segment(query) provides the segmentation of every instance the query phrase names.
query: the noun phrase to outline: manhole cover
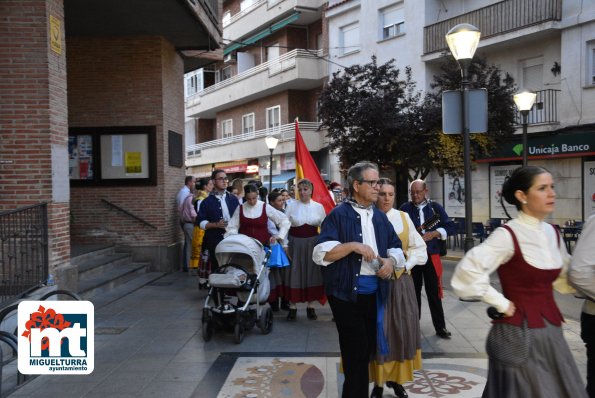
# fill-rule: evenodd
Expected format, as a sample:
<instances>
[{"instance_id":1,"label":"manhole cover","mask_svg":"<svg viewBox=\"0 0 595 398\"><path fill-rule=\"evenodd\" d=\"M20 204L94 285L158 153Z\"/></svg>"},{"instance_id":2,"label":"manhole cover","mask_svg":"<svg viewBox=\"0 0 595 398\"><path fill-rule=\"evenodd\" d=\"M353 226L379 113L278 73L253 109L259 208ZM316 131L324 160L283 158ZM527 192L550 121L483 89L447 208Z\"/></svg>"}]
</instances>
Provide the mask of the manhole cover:
<instances>
[{"instance_id":1,"label":"manhole cover","mask_svg":"<svg viewBox=\"0 0 595 398\"><path fill-rule=\"evenodd\" d=\"M129 328L127 327L99 327L95 328L95 335L118 335L122 333Z\"/></svg>"}]
</instances>

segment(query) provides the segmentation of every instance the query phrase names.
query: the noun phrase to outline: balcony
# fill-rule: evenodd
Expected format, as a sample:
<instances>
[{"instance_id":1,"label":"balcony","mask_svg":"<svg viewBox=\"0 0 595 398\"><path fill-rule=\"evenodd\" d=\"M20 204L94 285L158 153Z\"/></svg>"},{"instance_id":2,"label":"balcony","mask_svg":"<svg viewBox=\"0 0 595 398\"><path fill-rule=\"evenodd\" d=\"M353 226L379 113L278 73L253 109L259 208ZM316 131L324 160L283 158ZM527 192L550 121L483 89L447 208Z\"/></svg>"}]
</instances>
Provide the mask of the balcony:
<instances>
[{"instance_id":1,"label":"balcony","mask_svg":"<svg viewBox=\"0 0 595 398\"><path fill-rule=\"evenodd\" d=\"M297 11L300 15L299 19L293 22L304 26L322 18L322 7L326 2L322 0L256 0L253 4L223 21L224 37L234 39L239 39L269 24L273 21L277 21L294 13Z\"/></svg>"},{"instance_id":2,"label":"balcony","mask_svg":"<svg viewBox=\"0 0 595 398\"><path fill-rule=\"evenodd\" d=\"M454 26L461 23L468 23L478 27L482 34L482 40L529 27L550 21L560 21L562 14L562 0L506 0L461 15L424 27L424 54L444 51L448 49L445 39L446 33Z\"/></svg>"},{"instance_id":3,"label":"balcony","mask_svg":"<svg viewBox=\"0 0 595 398\"><path fill-rule=\"evenodd\" d=\"M279 57L259 65L209 87L186 99L186 113L188 117L214 118L219 110L226 109L280 92L293 89L298 90L308 90L321 86L323 80L327 75L327 63L320 59L323 55L322 50L311 50L295 49Z\"/></svg>"},{"instance_id":4,"label":"balcony","mask_svg":"<svg viewBox=\"0 0 595 398\"><path fill-rule=\"evenodd\" d=\"M263 139L270 134L280 139L274 154L293 153L295 150L295 126L293 122L273 128L261 130L245 134L240 134L225 138L192 145L186 147L186 166L188 167L206 164L217 163L239 159L263 157L270 154ZM299 125L301 134L307 146L310 151L319 151L324 145L324 133L319 130L319 122L300 122Z\"/></svg>"},{"instance_id":5,"label":"balcony","mask_svg":"<svg viewBox=\"0 0 595 398\"><path fill-rule=\"evenodd\" d=\"M559 123L557 111L558 107L557 100L560 90L548 89L544 90L534 91L537 94L536 101L532 109L528 114L527 121L529 125L536 125L555 124ZM518 127L522 124L522 117L518 110L515 114L515 120Z\"/></svg>"}]
</instances>

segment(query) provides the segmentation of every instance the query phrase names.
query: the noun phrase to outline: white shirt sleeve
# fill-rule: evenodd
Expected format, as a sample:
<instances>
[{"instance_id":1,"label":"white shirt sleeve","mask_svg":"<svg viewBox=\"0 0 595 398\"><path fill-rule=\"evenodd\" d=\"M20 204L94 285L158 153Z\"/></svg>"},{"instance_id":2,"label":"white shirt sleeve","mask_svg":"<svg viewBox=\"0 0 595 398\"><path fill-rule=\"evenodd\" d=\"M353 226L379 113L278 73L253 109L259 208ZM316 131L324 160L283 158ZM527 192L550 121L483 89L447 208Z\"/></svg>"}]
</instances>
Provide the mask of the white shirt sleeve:
<instances>
[{"instance_id":1,"label":"white shirt sleeve","mask_svg":"<svg viewBox=\"0 0 595 398\"><path fill-rule=\"evenodd\" d=\"M277 210L271 206L267 204L266 209L267 217L275 223L278 227L278 232L277 236L282 239L285 239L290 228L291 224L287 216L283 213Z\"/></svg>"},{"instance_id":2,"label":"white shirt sleeve","mask_svg":"<svg viewBox=\"0 0 595 398\"><path fill-rule=\"evenodd\" d=\"M240 207L242 206L238 206L234 212L234 213L229 222L226 228L226 233L225 231L224 238L225 238L231 235L234 235L239 233L240 221L239 222L240 214Z\"/></svg>"},{"instance_id":3,"label":"white shirt sleeve","mask_svg":"<svg viewBox=\"0 0 595 398\"><path fill-rule=\"evenodd\" d=\"M583 228L583 230L573 252L572 261L569 268L568 277L571 284L578 290L593 300L595 300L595 214L588 219Z\"/></svg>"},{"instance_id":4,"label":"white shirt sleeve","mask_svg":"<svg viewBox=\"0 0 595 398\"><path fill-rule=\"evenodd\" d=\"M454 291L459 297L466 298L475 298L480 299L486 303L495 306L499 312L505 312L508 308L510 302L499 292L490 285L490 274L499 268L500 265L505 263L514 255L514 247L511 234L504 228L498 228L491 234L485 242L469 251L457 265L451 281L451 285Z\"/></svg>"},{"instance_id":5,"label":"white shirt sleeve","mask_svg":"<svg viewBox=\"0 0 595 398\"><path fill-rule=\"evenodd\" d=\"M337 246L342 243L338 241L328 241L326 242L320 243L314 247L313 251L312 260L317 264L322 266L326 266L332 263L324 260L326 253L330 251Z\"/></svg>"},{"instance_id":6,"label":"white shirt sleeve","mask_svg":"<svg viewBox=\"0 0 595 398\"><path fill-rule=\"evenodd\" d=\"M405 267L407 271L411 270L415 265L422 265L426 263L428 258L427 251L427 246L421 235L417 232L415 227L410 217L406 212L405 215L409 230L408 237L409 242L407 248L405 248L407 256Z\"/></svg>"}]
</instances>

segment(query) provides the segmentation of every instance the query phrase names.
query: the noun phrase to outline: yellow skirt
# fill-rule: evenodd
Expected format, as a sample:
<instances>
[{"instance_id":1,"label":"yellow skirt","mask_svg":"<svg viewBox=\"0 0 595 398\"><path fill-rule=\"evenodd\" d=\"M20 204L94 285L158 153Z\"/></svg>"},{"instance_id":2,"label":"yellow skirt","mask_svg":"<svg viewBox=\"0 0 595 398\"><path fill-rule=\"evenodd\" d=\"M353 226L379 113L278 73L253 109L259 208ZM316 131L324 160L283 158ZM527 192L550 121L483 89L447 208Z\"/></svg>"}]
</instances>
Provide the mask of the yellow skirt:
<instances>
[{"instance_id":1,"label":"yellow skirt","mask_svg":"<svg viewBox=\"0 0 595 398\"><path fill-rule=\"evenodd\" d=\"M369 363L369 380L380 386L384 385L386 381L392 381L401 384L414 380L414 371L422 369L422 364L421 349L418 349L414 358L400 362L398 361L394 361L386 362L382 364L378 364L376 360Z\"/></svg>"},{"instance_id":2,"label":"yellow skirt","mask_svg":"<svg viewBox=\"0 0 595 398\"><path fill-rule=\"evenodd\" d=\"M191 257L189 267L193 269L198 269L199 267L201 255L202 243L205 232L204 230L197 226L195 226L193 231L192 248Z\"/></svg>"}]
</instances>

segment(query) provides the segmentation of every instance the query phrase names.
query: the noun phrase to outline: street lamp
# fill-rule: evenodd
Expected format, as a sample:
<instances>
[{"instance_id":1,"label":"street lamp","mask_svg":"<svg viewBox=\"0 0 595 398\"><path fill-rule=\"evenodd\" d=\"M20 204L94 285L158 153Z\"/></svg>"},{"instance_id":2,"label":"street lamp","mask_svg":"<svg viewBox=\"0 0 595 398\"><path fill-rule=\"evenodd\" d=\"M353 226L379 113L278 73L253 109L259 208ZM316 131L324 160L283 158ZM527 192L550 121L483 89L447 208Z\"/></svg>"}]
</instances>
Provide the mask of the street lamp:
<instances>
[{"instance_id":1,"label":"street lamp","mask_svg":"<svg viewBox=\"0 0 595 398\"><path fill-rule=\"evenodd\" d=\"M478 45L481 33L477 27L465 23L454 26L446 35L446 40L452 54L458 63L461 69L461 89L462 95L461 110L464 144L465 209L466 232L465 245L465 251L470 250L474 244L473 240L472 217L472 194L470 152L470 135L467 109L469 102L469 92L468 69Z\"/></svg>"},{"instance_id":2,"label":"street lamp","mask_svg":"<svg viewBox=\"0 0 595 398\"><path fill-rule=\"evenodd\" d=\"M265 140L266 144L270 152L269 179L269 192L273 191L272 190L272 184L273 162L273 152L277 145L279 140L273 136L269 136L265 138Z\"/></svg>"},{"instance_id":3,"label":"street lamp","mask_svg":"<svg viewBox=\"0 0 595 398\"><path fill-rule=\"evenodd\" d=\"M523 166L527 166L527 156L528 152L527 137L527 120L528 114L532 108L536 100L536 93L531 92L524 89L523 91L514 95L513 98L517 108L520 112L522 116L522 130L523 162Z\"/></svg>"}]
</instances>

